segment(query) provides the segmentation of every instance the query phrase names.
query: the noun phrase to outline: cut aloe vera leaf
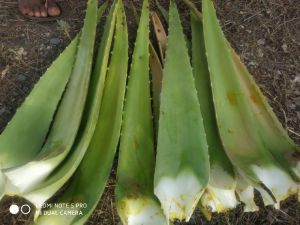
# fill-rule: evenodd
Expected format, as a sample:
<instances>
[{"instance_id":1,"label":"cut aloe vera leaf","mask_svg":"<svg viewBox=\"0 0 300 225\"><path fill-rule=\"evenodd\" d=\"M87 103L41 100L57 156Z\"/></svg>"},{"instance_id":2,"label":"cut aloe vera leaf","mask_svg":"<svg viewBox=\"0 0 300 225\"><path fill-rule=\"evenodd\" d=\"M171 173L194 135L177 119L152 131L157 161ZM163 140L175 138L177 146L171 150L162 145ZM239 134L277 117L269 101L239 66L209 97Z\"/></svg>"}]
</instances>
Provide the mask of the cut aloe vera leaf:
<instances>
[{"instance_id":1,"label":"cut aloe vera leaf","mask_svg":"<svg viewBox=\"0 0 300 225\"><path fill-rule=\"evenodd\" d=\"M207 190L203 195L200 202L202 205L201 209L206 209L211 212L223 212L236 207L238 202L235 196L236 179L232 165L227 156L221 142L216 121L214 108L211 90L209 74L206 56L205 53L205 47L203 29L203 23L191 12L192 38L192 61L196 87L205 129L210 159L210 178Z\"/></svg>"},{"instance_id":2,"label":"cut aloe vera leaf","mask_svg":"<svg viewBox=\"0 0 300 225\"><path fill-rule=\"evenodd\" d=\"M41 225L55 224L56 225L66 225L70 224L75 225L84 224L92 213L96 206L103 192L105 185L110 173L120 134L122 120L123 104L125 92L127 74L128 50L128 35L124 10L121 1L118 1L118 7L116 29L113 51L110 62L110 68L108 72L99 118L92 140L85 156L74 176L70 185L61 196L59 196L55 202L81 204L87 203L87 207L83 208L77 208L78 215L50 216L42 216L37 219L36 224ZM66 209L56 209L52 208L51 210L68 210ZM78 214L82 211L82 215Z\"/></svg>"},{"instance_id":3,"label":"cut aloe vera leaf","mask_svg":"<svg viewBox=\"0 0 300 225\"><path fill-rule=\"evenodd\" d=\"M58 57L46 71L17 111L0 136L0 169L6 169L22 165L32 160L41 150L57 107L70 77L75 59L79 37L81 35L77 35L69 45Z\"/></svg>"},{"instance_id":4,"label":"cut aloe vera leaf","mask_svg":"<svg viewBox=\"0 0 300 225\"><path fill-rule=\"evenodd\" d=\"M41 182L62 162L69 152L73 144L78 131L82 116L87 94L89 84L91 69L97 21L97 0L89 0L88 2L86 15L82 32L78 45L78 49L71 77L53 122L53 125L41 152L34 160L20 167L5 171L5 174L12 185L21 192L28 192ZM12 190L6 190L7 193L11 193Z\"/></svg>"},{"instance_id":5,"label":"cut aloe vera leaf","mask_svg":"<svg viewBox=\"0 0 300 225\"><path fill-rule=\"evenodd\" d=\"M149 5L148 0L144 0L134 50L127 89L122 128L122 134L120 144L120 149L117 174L116 199L117 209L123 223L129 225L137 225L168 224L165 217L158 201L154 195L153 190L153 180L155 163L154 142L153 126L151 106L149 76Z\"/></svg>"},{"instance_id":6,"label":"cut aloe vera leaf","mask_svg":"<svg viewBox=\"0 0 300 225\"><path fill-rule=\"evenodd\" d=\"M249 101L250 109L255 117L256 127L263 142L266 147L271 153L276 160L292 175L294 179L299 181L300 173L300 150L298 146L292 141L288 135L287 131L283 128L280 122L274 113L271 107L264 96L251 75L245 66L241 61L239 57L231 47L232 56L235 66L237 72L240 76L238 77L245 92L245 93L249 98L248 103Z\"/></svg>"},{"instance_id":7,"label":"cut aloe vera leaf","mask_svg":"<svg viewBox=\"0 0 300 225\"><path fill-rule=\"evenodd\" d=\"M270 152L274 151L270 149L273 141L282 147L286 142L286 136L280 134L276 138L270 134L274 133L262 126L273 126L277 122L269 120L263 111L267 103L259 101L255 92L254 82L250 83L249 74L239 68L242 62L237 62L217 20L216 13L212 1L208 0L202 0L205 43L215 108L218 127L223 145L232 163L241 175L252 185L256 188L265 188L269 189L271 195L278 201L285 199L290 195L297 192L298 186L290 175L294 176L284 163L279 164Z\"/></svg>"},{"instance_id":8,"label":"cut aloe vera leaf","mask_svg":"<svg viewBox=\"0 0 300 225\"><path fill-rule=\"evenodd\" d=\"M258 211L259 209L256 205L254 201L254 189L252 185L245 179L240 175L237 175L237 181L236 192L239 198L239 200L245 204L244 209L245 212L251 212Z\"/></svg>"},{"instance_id":9,"label":"cut aloe vera leaf","mask_svg":"<svg viewBox=\"0 0 300 225\"><path fill-rule=\"evenodd\" d=\"M168 45L164 70L161 97L160 114L158 138L157 157L155 173L155 185L154 192L159 199L165 214L169 220L179 219L188 221L192 214L203 192L207 185L209 177L209 167L208 150L204 127L203 123L190 61L178 12L174 1L171 1L169 12L169 28Z\"/></svg>"},{"instance_id":10,"label":"cut aloe vera leaf","mask_svg":"<svg viewBox=\"0 0 300 225\"><path fill-rule=\"evenodd\" d=\"M36 208L36 216L40 214L40 209L44 202L51 198L71 177L80 163L89 145L94 132L95 127L97 123L99 114L100 106L104 89L104 81L106 78L107 70L115 24L117 8L115 4L110 8L111 9L106 22L102 38L100 44L96 64L100 64L102 67L94 67L93 72L94 80L91 81L91 86L95 86L89 89L89 94L84 115L87 119L87 121L82 121L82 130L77 137L71 152L60 167L45 180L37 186L32 191L20 194L25 198L34 204ZM103 11L107 4L101 6L98 12Z\"/></svg>"}]
</instances>

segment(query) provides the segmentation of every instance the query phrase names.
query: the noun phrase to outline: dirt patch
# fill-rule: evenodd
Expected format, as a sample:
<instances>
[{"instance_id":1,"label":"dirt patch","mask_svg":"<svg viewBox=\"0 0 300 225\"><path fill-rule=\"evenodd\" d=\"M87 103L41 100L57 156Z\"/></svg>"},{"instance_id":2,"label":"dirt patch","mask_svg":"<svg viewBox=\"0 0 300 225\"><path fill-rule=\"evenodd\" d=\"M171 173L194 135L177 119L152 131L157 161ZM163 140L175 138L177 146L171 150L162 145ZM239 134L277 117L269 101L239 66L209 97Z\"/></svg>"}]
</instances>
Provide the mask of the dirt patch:
<instances>
[{"instance_id":1,"label":"dirt patch","mask_svg":"<svg viewBox=\"0 0 300 225\"><path fill-rule=\"evenodd\" d=\"M288 130L291 137L299 144L300 140L300 0L255 0L251 1L235 0L214 0L219 19L227 37L233 47L240 55L266 96L282 123ZM9 0L4 2L0 0L0 132L4 129L7 123L46 69L81 28L85 7L85 0L72 1L67 0L60 3L65 13L64 18L58 21L40 23L26 20L18 13L16 1ZM182 224L198 225L205 224L239 224L247 225L262 224L293 225L300 224L300 205L294 196L283 203L280 212L270 207L262 207L258 213L243 213L242 206L226 214L214 215L211 222L206 221L201 213L197 211L192 218L191 222ZM116 225L121 223L116 212L114 202L114 193L115 177L113 172L101 201L87 224ZM0 224L18 225L29 224L32 217L10 217L7 208L13 202L20 204L23 200L12 198L7 198L1 202L0 213ZM129 30L129 36L131 51L135 40L136 24L131 8L130 0L124 0ZM185 31L189 38L188 12L183 4L180 5ZM138 10L141 4L140 0L132 0ZM167 8L169 1L163 0L162 5ZM101 24L97 33L101 34Z\"/></svg>"}]
</instances>

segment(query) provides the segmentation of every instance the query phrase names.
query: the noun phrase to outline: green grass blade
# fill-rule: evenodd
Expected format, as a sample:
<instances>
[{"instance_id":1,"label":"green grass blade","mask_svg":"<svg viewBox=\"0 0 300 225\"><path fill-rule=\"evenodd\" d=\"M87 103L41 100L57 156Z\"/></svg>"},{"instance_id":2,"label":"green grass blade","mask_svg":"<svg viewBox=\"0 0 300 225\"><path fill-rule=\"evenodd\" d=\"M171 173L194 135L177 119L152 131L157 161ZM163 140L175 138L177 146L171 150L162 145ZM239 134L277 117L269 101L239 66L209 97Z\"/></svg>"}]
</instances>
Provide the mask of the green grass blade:
<instances>
[{"instance_id":1,"label":"green grass blade","mask_svg":"<svg viewBox=\"0 0 300 225\"><path fill-rule=\"evenodd\" d=\"M29 191L36 185L42 181L57 167L70 151L76 136L80 123L85 103L90 77L97 21L97 0L89 0L88 3L86 16L79 44L73 71L71 77L55 118L51 130L44 146L41 152L34 161L30 162L23 166L10 170L5 173L13 185L22 192Z\"/></svg>"},{"instance_id":2,"label":"green grass blade","mask_svg":"<svg viewBox=\"0 0 300 225\"><path fill-rule=\"evenodd\" d=\"M277 122L266 115L265 107L267 103L258 98L257 89L254 82L250 82L250 75L245 72L245 67L241 69L241 62L236 60L218 22L213 4L211 0L203 0L202 3L205 42L215 108L217 121L222 142L228 156L233 164L237 169L247 180L251 185L257 188L268 188L277 201L283 200L291 194L297 192L297 186L290 176L291 171L286 166L284 162L279 164L274 158L271 152L275 150L269 148L272 146L276 149L276 152L280 152L279 148L283 146L292 146L287 144L286 135L273 135L276 131ZM268 129L269 125L275 129L274 133ZM277 143L278 147L274 147L272 142ZM276 181L273 177L277 177Z\"/></svg>"},{"instance_id":3,"label":"green grass blade","mask_svg":"<svg viewBox=\"0 0 300 225\"><path fill-rule=\"evenodd\" d=\"M149 5L148 0L144 0L133 56L126 95L124 114L124 120L122 126L122 134L120 144L120 149L117 174L116 197L117 210L124 224L132 225L143 224L158 224L162 225L167 223L159 204L153 192L153 179L155 162L153 124L152 118L150 92L149 75Z\"/></svg>"},{"instance_id":4,"label":"green grass blade","mask_svg":"<svg viewBox=\"0 0 300 225\"><path fill-rule=\"evenodd\" d=\"M155 187L154 191L161 203L167 218L174 219L184 219L188 220L192 214L208 182L209 176L209 165L208 152L205 133L198 100L191 66L179 16L175 3L171 0L169 12L169 28L168 45L164 70L162 87L160 113L156 167L155 172Z\"/></svg>"},{"instance_id":5,"label":"green grass blade","mask_svg":"<svg viewBox=\"0 0 300 225\"><path fill-rule=\"evenodd\" d=\"M105 185L110 173L119 138L122 120L123 104L125 94L127 65L128 59L128 36L125 15L123 7L119 6L117 17L116 31L113 52L111 60L102 102L98 123L92 140L88 150L83 160L75 174L72 182L66 190L56 201L66 203L86 203L88 208L80 209L83 215L73 216L43 216L39 217L36 223L40 225L52 224L59 225L66 225L70 224L75 225L84 224L96 206L103 192Z\"/></svg>"},{"instance_id":6,"label":"green grass blade","mask_svg":"<svg viewBox=\"0 0 300 225\"><path fill-rule=\"evenodd\" d=\"M71 74L76 54L79 35L74 39L70 44L52 64L34 87L29 96L25 100L5 129L0 136L0 168L6 169L21 165L28 162L34 158L40 151L44 142L52 120L58 104Z\"/></svg>"},{"instance_id":7,"label":"green grass blade","mask_svg":"<svg viewBox=\"0 0 300 225\"><path fill-rule=\"evenodd\" d=\"M211 91L209 74L205 51L203 28L202 22L191 12L192 38L192 61L196 87L205 129L210 159L210 167L211 167L209 184L206 191L200 201L204 209L211 209L212 212L221 212L235 208L238 203L235 197L235 190L236 182L234 170L224 150L220 139L216 121L214 108Z\"/></svg>"}]
</instances>

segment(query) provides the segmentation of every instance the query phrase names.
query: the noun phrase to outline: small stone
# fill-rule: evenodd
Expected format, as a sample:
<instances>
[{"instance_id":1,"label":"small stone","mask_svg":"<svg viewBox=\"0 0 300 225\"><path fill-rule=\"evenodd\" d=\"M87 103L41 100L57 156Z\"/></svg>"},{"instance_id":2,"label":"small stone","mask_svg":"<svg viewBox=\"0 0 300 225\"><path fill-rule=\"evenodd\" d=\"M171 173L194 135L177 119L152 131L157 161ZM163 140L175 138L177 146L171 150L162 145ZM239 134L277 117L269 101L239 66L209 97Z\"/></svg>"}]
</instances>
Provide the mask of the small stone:
<instances>
[{"instance_id":1,"label":"small stone","mask_svg":"<svg viewBox=\"0 0 300 225\"><path fill-rule=\"evenodd\" d=\"M26 76L25 76L21 74L17 76L17 80L20 81L25 81L26 80Z\"/></svg>"},{"instance_id":2,"label":"small stone","mask_svg":"<svg viewBox=\"0 0 300 225\"><path fill-rule=\"evenodd\" d=\"M51 38L50 41L51 44L56 45L57 45L61 42L59 38Z\"/></svg>"},{"instance_id":3,"label":"small stone","mask_svg":"<svg viewBox=\"0 0 300 225\"><path fill-rule=\"evenodd\" d=\"M300 83L300 75L297 75L293 81L295 83Z\"/></svg>"},{"instance_id":4,"label":"small stone","mask_svg":"<svg viewBox=\"0 0 300 225\"><path fill-rule=\"evenodd\" d=\"M288 53L287 47L288 48L287 44L284 43L281 47L285 53Z\"/></svg>"},{"instance_id":5,"label":"small stone","mask_svg":"<svg viewBox=\"0 0 300 225\"><path fill-rule=\"evenodd\" d=\"M250 61L248 64L249 66L253 66L254 67L258 66L258 63L254 61Z\"/></svg>"},{"instance_id":6,"label":"small stone","mask_svg":"<svg viewBox=\"0 0 300 225\"><path fill-rule=\"evenodd\" d=\"M258 49L257 52L258 57L262 58L264 55L263 51L260 49Z\"/></svg>"},{"instance_id":7,"label":"small stone","mask_svg":"<svg viewBox=\"0 0 300 225\"><path fill-rule=\"evenodd\" d=\"M265 43L265 39L259 39L257 42L258 45L264 45Z\"/></svg>"}]
</instances>

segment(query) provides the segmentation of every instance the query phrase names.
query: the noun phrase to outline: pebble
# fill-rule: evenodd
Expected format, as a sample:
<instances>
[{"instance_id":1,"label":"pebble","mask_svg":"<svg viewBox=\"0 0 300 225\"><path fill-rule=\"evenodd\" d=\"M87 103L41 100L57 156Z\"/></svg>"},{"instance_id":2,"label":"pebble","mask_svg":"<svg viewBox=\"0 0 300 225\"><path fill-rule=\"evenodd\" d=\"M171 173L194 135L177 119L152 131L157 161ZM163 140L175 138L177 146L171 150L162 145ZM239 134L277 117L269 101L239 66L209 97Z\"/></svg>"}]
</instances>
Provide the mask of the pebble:
<instances>
[{"instance_id":1,"label":"pebble","mask_svg":"<svg viewBox=\"0 0 300 225\"><path fill-rule=\"evenodd\" d=\"M265 43L265 39L259 39L257 42L258 45L264 45Z\"/></svg>"},{"instance_id":2,"label":"pebble","mask_svg":"<svg viewBox=\"0 0 300 225\"><path fill-rule=\"evenodd\" d=\"M288 45L284 43L281 47L285 53L288 53L288 49L287 50L288 47L286 46Z\"/></svg>"},{"instance_id":3,"label":"pebble","mask_svg":"<svg viewBox=\"0 0 300 225\"><path fill-rule=\"evenodd\" d=\"M298 75L297 75L293 81L295 83L300 83L300 74Z\"/></svg>"},{"instance_id":4,"label":"pebble","mask_svg":"<svg viewBox=\"0 0 300 225\"><path fill-rule=\"evenodd\" d=\"M50 41L50 43L54 45L57 45L62 41L58 38L51 38Z\"/></svg>"},{"instance_id":5,"label":"pebble","mask_svg":"<svg viewBox=\"0 0 300 225\"><path fill-rule=\"evenodd\" d=\"M264 55L263 51L259 48L257 51L258 57L262 58Z\"/></svg>"},{"instance_id":6,"label":"pebble","mask_svg":"<svg viewBox=\"0 0 300 225\"><path fill-rule=\"evenodd\" d=\"M25 81L26 80L26 76L25 76L21 74L17 76L17 80L20 81Z\"/></svg>"}]
</instances>

